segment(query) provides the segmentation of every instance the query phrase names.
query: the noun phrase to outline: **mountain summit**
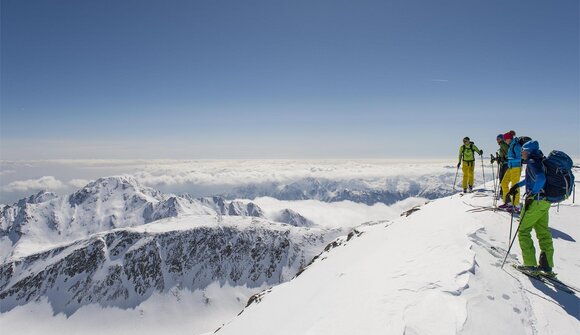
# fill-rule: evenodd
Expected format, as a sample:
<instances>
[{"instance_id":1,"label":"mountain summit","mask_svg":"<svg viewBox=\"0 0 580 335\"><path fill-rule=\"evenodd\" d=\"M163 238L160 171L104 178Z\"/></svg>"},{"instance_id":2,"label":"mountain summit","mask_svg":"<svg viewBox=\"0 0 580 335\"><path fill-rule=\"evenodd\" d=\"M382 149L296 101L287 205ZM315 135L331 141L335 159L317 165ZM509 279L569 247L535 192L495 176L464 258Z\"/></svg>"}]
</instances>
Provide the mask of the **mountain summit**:
<instances>
[{"instance_id":1,"label":"mountain summit","mask_svg":"<svg viewBox=\"0 0 580 335\"><path fill-rule=\"evenodd\" d=\"M254 296L249 305L240 315L218 330L217 334L479 334L577 334L579 327L580 304L577 296L526 276L512 268L521 254L517 243L513 246L506 266L500 267L507 248L510 228L510 213L492 211L488 207L493 201L489 190L461 196L457 195L433 201L411 214L391 222L385 222L358 227L351 239L337 240L294 280ZM578 286L580 263L576 241L580 236L580 227L575 223L580 215L580 207L570 201L552 209L550 222L557 256L556 269L561 280Z\"/></svg>"}]
</instances>

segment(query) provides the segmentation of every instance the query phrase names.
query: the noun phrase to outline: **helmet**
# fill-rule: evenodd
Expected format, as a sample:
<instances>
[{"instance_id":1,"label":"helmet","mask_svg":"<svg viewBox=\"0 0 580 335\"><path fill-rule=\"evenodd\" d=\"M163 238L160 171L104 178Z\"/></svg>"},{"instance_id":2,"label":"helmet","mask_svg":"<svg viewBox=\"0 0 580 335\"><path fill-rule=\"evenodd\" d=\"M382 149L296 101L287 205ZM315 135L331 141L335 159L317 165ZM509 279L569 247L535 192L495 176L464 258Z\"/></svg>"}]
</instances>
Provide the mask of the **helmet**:
<instances>
[{"instance_id":1,"label":"helmet","mask_svg":"<svg viewBox=\"0 0 580 335\"><path fill-rule=\"evenodd\" d=\"M534 140L531 140L527 142L522 146L522 151L525 151L531 154L539 150L539 144L538 142Z\"/></svg>"}]
</instances>

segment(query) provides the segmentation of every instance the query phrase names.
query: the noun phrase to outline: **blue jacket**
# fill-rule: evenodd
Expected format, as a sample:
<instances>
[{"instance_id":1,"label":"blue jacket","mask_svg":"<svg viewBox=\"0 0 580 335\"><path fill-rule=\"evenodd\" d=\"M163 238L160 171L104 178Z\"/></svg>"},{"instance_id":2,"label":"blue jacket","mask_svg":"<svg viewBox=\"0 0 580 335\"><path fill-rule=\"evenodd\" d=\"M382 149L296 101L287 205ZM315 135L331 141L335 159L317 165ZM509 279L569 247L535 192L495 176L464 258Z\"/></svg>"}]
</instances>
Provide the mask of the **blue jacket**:
<instances>
[{"instance_id":1,"label":"blue jacket","mask_svg":"<svg viewBox=\"0 0 580 335\"><path fill-rule=\"evenodd\" d=\"M526 170L525 179L519 182L516 186L520 187L526 185L526 193L532 195L534 199L540 199L542 196L544 186L546 182L546 177L544 171L544 167L542 161L543 157L543 153L539 150L531 154L528 158Z\"/></svg>"},{"instance_id":2,"label":"blue jacket","mask_svg":"<svg viewBox=\"0 0 580 335\"><path fill-rule=\"evenodd\" d=\"M521 167L521 146L518 141L518 138L514 137L510 143L507 155L508 163L508 168Z\"/></svg>"}]
</instances>

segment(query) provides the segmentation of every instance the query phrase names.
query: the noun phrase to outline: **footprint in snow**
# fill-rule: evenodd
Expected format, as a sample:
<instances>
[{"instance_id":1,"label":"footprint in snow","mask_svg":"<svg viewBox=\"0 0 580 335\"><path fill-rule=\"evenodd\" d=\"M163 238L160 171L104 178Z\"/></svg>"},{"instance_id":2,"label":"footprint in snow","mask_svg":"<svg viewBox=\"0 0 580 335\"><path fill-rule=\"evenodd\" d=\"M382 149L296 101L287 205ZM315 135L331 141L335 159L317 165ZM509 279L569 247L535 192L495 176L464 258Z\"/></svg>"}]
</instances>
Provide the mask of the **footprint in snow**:
<instances>
[{"instance_id":1,"label":"footprint in snow","mask_svg":"<svg viewBox=\"0 0 580 335\"><path fill-rule=\"evenodd\" d=\"M503 294L502 297L503 298L506 300L510 300L510 296L506 294Z\"/></svg>"}]
</instances>

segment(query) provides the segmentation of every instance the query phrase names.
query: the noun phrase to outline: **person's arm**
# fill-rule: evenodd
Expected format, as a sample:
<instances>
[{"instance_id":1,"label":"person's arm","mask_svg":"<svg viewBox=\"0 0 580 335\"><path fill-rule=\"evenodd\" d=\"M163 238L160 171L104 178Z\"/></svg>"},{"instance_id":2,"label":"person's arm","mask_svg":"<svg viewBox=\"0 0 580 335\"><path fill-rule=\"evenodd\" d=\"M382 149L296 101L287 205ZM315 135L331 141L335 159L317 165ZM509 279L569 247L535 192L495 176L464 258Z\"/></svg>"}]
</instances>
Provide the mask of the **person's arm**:
<instances>
[{"instance_id":1,"label":"person's arm","mask_svg":"<svg viewBox=\"0 0 580 335\"><path fill-rule=\"evenodd\" d=\"M532 164L532 168L534 169L535 175L535 180L533 185L530 191L530 194L535 195L539 194L544 187L546 182L546 178L543 167L541 162L535 161Z\"/></svg>"}]
</instances>

